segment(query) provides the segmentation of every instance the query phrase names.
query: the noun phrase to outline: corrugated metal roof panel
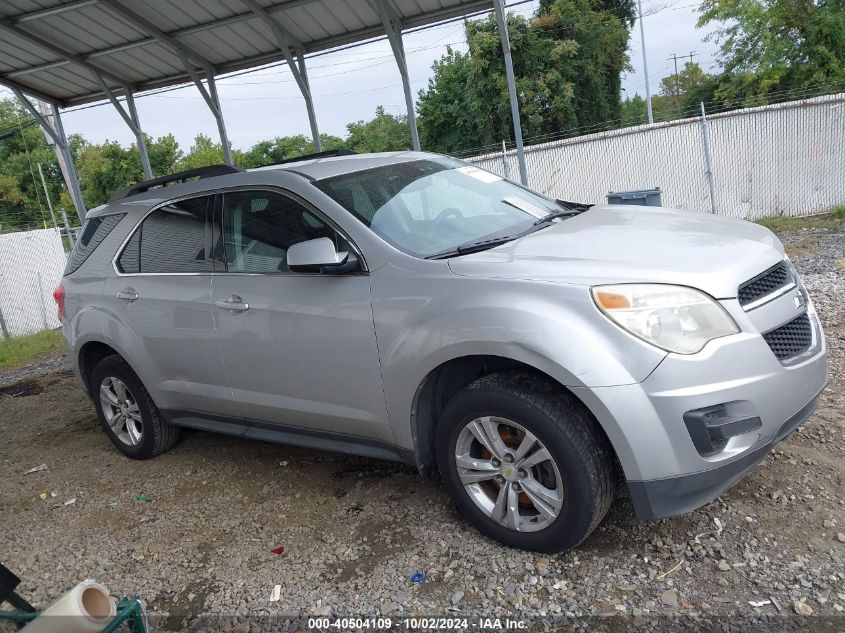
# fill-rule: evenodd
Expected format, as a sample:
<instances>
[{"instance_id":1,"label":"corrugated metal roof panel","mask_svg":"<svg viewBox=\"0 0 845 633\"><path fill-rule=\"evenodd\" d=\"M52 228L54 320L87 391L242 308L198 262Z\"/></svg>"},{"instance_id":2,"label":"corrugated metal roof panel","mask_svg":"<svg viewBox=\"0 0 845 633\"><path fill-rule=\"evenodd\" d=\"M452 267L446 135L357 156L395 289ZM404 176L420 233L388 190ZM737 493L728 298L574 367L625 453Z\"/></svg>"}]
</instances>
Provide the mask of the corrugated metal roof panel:
<instances>
[{"instance_id":1,"label":"corrugated metal roof panel","mask_svg":"<svg viewBox=\"0 0 845 633\"><path fill-rule=\"evenodd\" d=\"M271 29L240 0L58 0L5 0L0 3L0 82L67 105L102 100L104 96L86 64L94 65L131 85L137 91L184 83L188 75L172 42L160 41L156 30L182 47L198 67L210 62L217 74L258 66L282 58ZM381 19L370 0L257 0L310 54L383 35ZM420 26L492 7L492 0L388 0L406 28ZM29 32L67 53L64 64L59 54L26 38ZM121 8L138 14L140 22L123 14Z\"/></svg>"}]
</instances>

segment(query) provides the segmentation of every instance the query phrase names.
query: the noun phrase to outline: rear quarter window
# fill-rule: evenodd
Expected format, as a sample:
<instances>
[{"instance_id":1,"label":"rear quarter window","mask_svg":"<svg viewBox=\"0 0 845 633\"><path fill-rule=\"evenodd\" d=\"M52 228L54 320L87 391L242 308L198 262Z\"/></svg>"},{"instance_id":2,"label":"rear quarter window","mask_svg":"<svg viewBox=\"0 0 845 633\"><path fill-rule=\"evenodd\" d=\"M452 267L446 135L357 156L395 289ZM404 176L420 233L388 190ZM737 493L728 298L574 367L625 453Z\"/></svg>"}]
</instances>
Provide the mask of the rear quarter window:
<instances>
[{"instance_id":1,"label":"rear quarter window","mask_svg":"<svg viewBox=\"0 0 845 633\"><path fill-rule=\"evenodd\" d=\"M68 275L77 270L118 224L125 214L113 214L88 219L83 226L72 252L68 259L64 274Z\"/></svg>"}]
</instances>

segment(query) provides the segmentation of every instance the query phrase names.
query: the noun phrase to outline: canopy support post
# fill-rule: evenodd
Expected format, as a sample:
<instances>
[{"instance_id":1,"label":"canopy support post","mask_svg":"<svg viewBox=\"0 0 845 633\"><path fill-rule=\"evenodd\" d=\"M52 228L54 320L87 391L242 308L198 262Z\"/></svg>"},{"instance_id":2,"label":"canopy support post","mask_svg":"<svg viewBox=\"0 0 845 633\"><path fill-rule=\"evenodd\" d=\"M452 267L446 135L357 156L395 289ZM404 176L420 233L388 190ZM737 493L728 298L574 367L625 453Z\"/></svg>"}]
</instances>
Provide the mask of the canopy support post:
<instances>
[{"instance_id":1,"label":"canopy support post","mask_svg":"<svg viewBox=\"0 0 845 633\"><path fill-rule=\"evenodd\" d=\"M208 91L208 97L206 100L215 117L222 146L224 158L224 162L229 165L234 165L233 159L220 103L219 96L217 92L216 84L213 74L207 75Z\"/></svg>"},{"instance_id":2,"label":"canopy support post","mask_svg":"<svg viewBox=\"0 0 845 633\"><path fill-rule=\"evenodd\" d=\"M322 147L309 83L304 59L305 49L301 42L289 32L282 23L260 4L255 0L241 0L244 4L270 28L276 40L277 46L282 53L305 101L312 137L312 142L316 152L322 151ZM298 52L296 60L291 52L292 47Z\"/></svg>"},{"instance_id":3,"label":"canopy support post","mask_svg":"<svg viewBox=\"0 0 845 633\"><path fill-rule=\"evenodd\" d=\"M421 148L415 114L415 110L413 98L411 91L402 36L402 29L401 20L386 0L378 0L378 7L386 35L390 44L401 76L406 104L407 118L411 133L413 149L418 152Z\"/></svg>"},{"instance_id":4,"label":"canopy support post","mask_svg":"<svg viewBox=\"0 0 845 633\"><path fill-rule=\"evenodd\" d=\"M506 74L513 122L514 134L521 182L524 186L528 184L521 127L518 98L516 90L512 58L507 26L507 20L502 0L493 0L504 57Z\"/></svg>"},{"instance_id":5,"label":"canopy support post","mask_svg":"<svg viewBox=\"0 0 845 633\"><path fill-rule=\"evenodd\" d=\"M75 206L80 222L84 223L87 213L69 145L65 134L58 107L54 102L50 104L53 123L52 125L20 90L13 88L13 92L21 103L36 120L55 145L59 150L58 155L59 161L67 187Z\"/></svg>"},{"instance_id":6,"label":"canopy support post","mask_svg":"<svg viewBox=\"0 0 845 633\"><path fill-rule=\"evenodd\" d=\"M155 178L151 165L144 135L140 122L135 104L134 96L132 92L127 89L126 96L126 103L128 107L130 117L134 123L134 127L133 131L136 136L137 143L136 143L140 156L145 178L150 179Z\"/></svg>"},{"instance_id":7,"label":"canopy support post","mask_svg":"<svg viewBox=\"0 0 845 633\"><path fill-rule=\"evenodd\" d=\"M299 74L302 84L300 87L305 103L312 135L312 139L315 151L322 152L322 144L313 103L313 97L311 91L305 62L304 51L299 51L298 58Z\"/></svg>"},{"instance_id":8,"label":"canopy support post","mask_svg":"<svg viewBox=\"0 0 845 633\"><path fill-rule=\"evenodd\" d=\"M97 74L95 76L104 93L130 129L136 137L136 145L139 152L145 179L149 180L154 177L152 171L148 155L145 139L141 130L138 116L132 92L129 88L125 88L127 110L122 106L118 100L114 92L107 84L101 75Z\"/></svg>"}]
</instances>

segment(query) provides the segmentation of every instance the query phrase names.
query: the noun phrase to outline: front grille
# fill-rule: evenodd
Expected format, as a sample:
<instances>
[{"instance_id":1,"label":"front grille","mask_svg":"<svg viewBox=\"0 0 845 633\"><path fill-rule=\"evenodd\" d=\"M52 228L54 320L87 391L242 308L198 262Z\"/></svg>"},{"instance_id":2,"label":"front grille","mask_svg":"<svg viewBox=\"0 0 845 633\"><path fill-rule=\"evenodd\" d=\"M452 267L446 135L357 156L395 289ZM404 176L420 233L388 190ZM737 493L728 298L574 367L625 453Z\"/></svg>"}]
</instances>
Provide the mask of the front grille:
<instances>
[{"instance_id":1,"label":"front grille","mask_svg":"<svg viewBox=\"0 0 845 633\"><path fill-rule=\"evenodd\" d=\"M788 267L785 261L783 261L759 275L741 285L738 290L738 297L740 304L744 307L770 294L780 288L787 285L791 281Z\"/></svg>"},{"instance_id":2,"label":"front grille","mask_svg":"<svg viewBox=\"0 0 845 633\"><path fill-rule=\"evenodd\" d=\"M778 328L774 329L763 335L763 337L779 361L785 361L802 353L810 348L813 339L811 321L805 312L795 319Z\"/></svg>"}]
</instances>

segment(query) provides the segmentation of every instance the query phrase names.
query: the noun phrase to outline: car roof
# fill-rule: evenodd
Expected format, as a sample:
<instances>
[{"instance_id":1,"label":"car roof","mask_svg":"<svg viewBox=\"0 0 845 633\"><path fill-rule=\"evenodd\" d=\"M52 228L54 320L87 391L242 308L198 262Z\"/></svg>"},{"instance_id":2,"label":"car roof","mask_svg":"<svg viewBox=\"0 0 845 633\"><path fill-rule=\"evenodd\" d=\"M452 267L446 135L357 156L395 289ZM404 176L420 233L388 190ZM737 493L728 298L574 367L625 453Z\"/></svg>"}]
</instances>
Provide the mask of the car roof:
<instances>
[{"instance_id":1,"label":"car roof","mask_svg":"<svg viewBox=\"0 0 845 633\"><path fill-rule=\"evenodd\" d=\"M425 159L440 158L441 155L427 152L401 151L364 154L350 154L338 156L307 159L245 170L230 167L231 173L223 174L216 173L226 166L219 165L172 174L172 179L206 170L213 170L215 188L220 186L222 179L232 179L232 184L237 184L238 179L247 172L252 173L275 170L289 172L312 181L339 175L357 172L373 168ZM89 210L85 218L93 218L120 212L117 204L124 201L146 204L155 203L169 197L181 195L185 189L194 190L198 181L171 184L122 197L118 195L104 204Z\"/></svg>"},{"instance_id":2,"label":"car roof","mask_svg":"<svg viewBox=\"0 0 845 633\"><path fill-rule=\"evenodd\" d=\"M318 180L326 178L388 165L435 157L440 155L425 152L404 151L400 152L389 152L347 155L309 159L298 161L286 162L280 165L272 165L246 170L251 172L273 170L284 170L293 172L313 180Z\"/></svg>"}]
</instances>

